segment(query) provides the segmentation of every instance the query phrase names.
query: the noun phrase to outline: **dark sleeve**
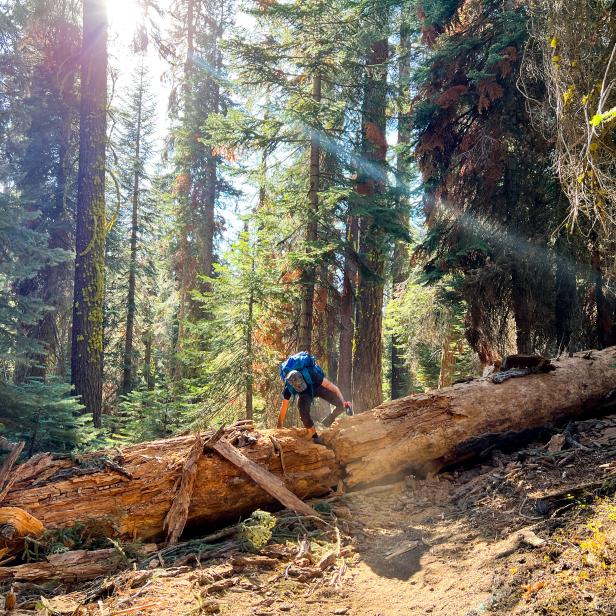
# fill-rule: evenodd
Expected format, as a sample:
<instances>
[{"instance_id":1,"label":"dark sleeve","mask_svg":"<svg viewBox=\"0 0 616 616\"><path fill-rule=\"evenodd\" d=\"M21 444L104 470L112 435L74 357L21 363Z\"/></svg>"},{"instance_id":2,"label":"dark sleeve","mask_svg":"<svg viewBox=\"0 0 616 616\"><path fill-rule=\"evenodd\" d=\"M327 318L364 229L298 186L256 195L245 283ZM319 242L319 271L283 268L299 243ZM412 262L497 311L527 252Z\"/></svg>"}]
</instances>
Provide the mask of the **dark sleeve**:
<instances>
[{"instance_id":1,"label":"dark sleeve","mask_svg":"<svg viewBox=\"0 0 616 616\"><path fill-rule=\"evenodd\" d=\"M292 395L287 386L285 384L285 388L284 386L282 394L283 399L288 400L290 400L292 396Z\"/></svg>"}]
</instances>

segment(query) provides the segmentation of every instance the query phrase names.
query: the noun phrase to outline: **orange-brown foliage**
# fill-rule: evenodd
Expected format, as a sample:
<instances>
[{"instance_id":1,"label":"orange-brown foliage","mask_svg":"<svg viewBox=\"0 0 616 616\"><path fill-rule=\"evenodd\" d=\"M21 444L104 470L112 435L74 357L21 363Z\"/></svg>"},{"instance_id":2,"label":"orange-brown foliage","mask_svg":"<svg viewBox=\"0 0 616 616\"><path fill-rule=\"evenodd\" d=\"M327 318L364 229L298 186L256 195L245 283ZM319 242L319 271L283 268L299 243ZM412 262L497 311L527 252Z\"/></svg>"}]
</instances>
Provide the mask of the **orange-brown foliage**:
<instances>
[{"instance_id":1,"label":"orange-brown foliage","mask_svg":"<svg viewBox=\"0 0 616 616\"><path fill-rule=\"evenodd\" d=\"M175 196L187 193L190 187L190 177L188 173L181 173L176 176L174 182L173 189L173 193Z\"/></svg>"},{"instance_id":2,"label":"orange-brown foliage","mask_svg":"<svg viewBox=\"0 0 616 616\"><path fill-rule=\"evenodd\" d=\"M236 149L232 146L223 145L219 145L212 148L212 156L220 156L224 158L228 161L233 163L238 161L238 155Z\"/></svg>"},{"instance_id":3,"label":"orange-brown foliage","mask_svg":"<svg viewBox=\"0 0 616 616\"><path fill-rule=\"evenodd\" d=\"M420 155L438 150L444 151L445 147L444 141L442 136L438 133L429 134L429 133L423 137L416 151L418 156Z\"/></svg>"},{"instance_id":4,"label":"orange-brown foliage","mask_svg":"<svg viewBox=\"0 0 616 616\"><path fill-rule=\"evenodd\" d=\"M461 96L468 92L468 86L463 84L459 85L453 86L443 92L436 100L436 104L443 108L447 108L453 105L459 100Z\"/></svg>"}]
</instances>

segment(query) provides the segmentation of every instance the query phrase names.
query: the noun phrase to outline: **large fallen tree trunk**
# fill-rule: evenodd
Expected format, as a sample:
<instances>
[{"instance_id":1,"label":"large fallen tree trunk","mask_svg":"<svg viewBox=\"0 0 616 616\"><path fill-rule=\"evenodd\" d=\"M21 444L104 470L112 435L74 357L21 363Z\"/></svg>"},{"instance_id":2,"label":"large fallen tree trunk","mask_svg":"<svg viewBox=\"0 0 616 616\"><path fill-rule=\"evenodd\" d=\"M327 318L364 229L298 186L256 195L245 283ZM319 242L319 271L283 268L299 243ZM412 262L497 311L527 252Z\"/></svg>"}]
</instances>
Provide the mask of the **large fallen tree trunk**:
<instances>
[{"instance_id":1,"label":"large fallen tree trunk","mask_svg":"<svg viewBox=\"0 0 616 616\"><path fill-rule=\"evenodd\" d=\"M329 448L307 442L301 430L282 430L257 436L256 441L241 448L243 455L284 479L285 486L301 498L321 495L336 485L344 471L349 486L378 480L406 470L426 471L455 460L486 435L552 425L565 417L577 417L592 412L616 385L616 347L586 357L582 354L555 361L556 370L546 374L535 374L495 384L486 378L390 402L359 416L340 419L324 436ZM145 539L162 536L164 519L173 502L196 437L189 436L131 446L119 451L98 452L81 457L80 461L44 454L15 469L17 475L3 505L22 507L49 528L66 526L92 518L115 525L115 534ZM199 457L187 514L188 525L219 523L274 503L274 499L232 463L210 450Z\"/></svg>"},{"instance_id":2,"label":"large fallen tree trunk","mask_svg":"<svg viewBox=\"0 0 616 616\"><path fill-rule=\"evenodd\" d=\"M550 426L567 417L575 418L590 413L616 389L616 346L599 352L580 353L553 361L555 371L510 379L496 385L490 377L483 378L422 394L418 394L383 404L370 412L353 418L342 418L325 435L326 443L335 450L337 459L346 472L345 483L350 486L371 482L410 469L423 473L437 470L485 446L486 437L506 432L518 432L542 426Z\"/></svg>"},{"instance_id":3,"label":"large fallen tree trunk","mask_svg":"<svg viewBox=\"0 0 616 616\"><path fill-rule=\"evenodd\" d=\"M49 529L63 527L93 519L109 527L108 534L130 538L150 539L162 536L165 517L171 507L182 479L185 462L195 442L195 436L185 436L126 447L121 450L106 450L82 456L78 460L46 454L36 456L15 470L16 478L2 505L20 507L36 517ZM251 433L253 442L240 449L251 460L282 478L287 488L303 499L327 493L332 485L336 486L341 476L332 451L308 441L300 430L286 430L273 441L267 435ZM249 514L257 508L273 504L275 500L238 468L213 451L206 451L199 457L187 518L189 527L202 523L209 525L229 520L236 521L240 515ZM279 446L284 451L282 460L277 450Z\"/></svg>"}]
</instances>

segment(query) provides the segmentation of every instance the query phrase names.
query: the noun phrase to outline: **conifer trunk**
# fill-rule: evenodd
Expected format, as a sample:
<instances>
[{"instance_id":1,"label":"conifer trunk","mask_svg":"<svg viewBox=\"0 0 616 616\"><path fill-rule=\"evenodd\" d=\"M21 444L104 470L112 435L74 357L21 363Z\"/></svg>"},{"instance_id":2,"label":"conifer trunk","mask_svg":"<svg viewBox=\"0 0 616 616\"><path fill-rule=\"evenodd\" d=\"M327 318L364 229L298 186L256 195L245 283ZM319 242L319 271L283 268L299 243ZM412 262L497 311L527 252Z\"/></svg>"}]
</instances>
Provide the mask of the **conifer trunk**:
<instances>
[{"instance_id":1,"label":"conifer trunk","mask_svg":"<svg viewBox=\"0 0 616 616\"><path fill-rule=\"evenodd\" d=\"M174 346L176 358L182 349L185 336L185 323L190 313L191 303L190 296L194 281L194 260L189 237L192 224L191 200L192 186L192 174L189 166L186 162L181 169L185 186L180 199L178 234L179 235L178 266L180 272L177 335ZM199 0L187 0L186 9L186 53L182 88L183 92L183 122L186 126L192 107L192 85L194 54L195 22L195 3ZM182 376L182 363L177 359L174 363L174 380L179 381Z\"/></svg>"},{"instance_id":2,"label":"conifer trunk","mask_svg":"<svg viewBox=\"0 0 616 616\"><path fill-rule=\"evenodd\" d=\"M407 230L409 223L408 208L408 188L407 184L409 167L409 151L411 140L411 118L409 113L399 108L398 125L398 145L397 162L398 188L399 192L398 203L400 223ZM391 398L395 399L407 395L409 390L409 383L408 370L405 363L403 350L404 340L402 336L393 333L391 343L391 373L390 378ZM408 264L409 256L408 245L405 240L396 240L394 247L392 270L392 290L394 295L399 292L401 284L408 278ZM403 16L403 21L400 30L400 44L401 52L399 62L399 95L401 100L405 100L405 96L410 80L410 71L409 28Z\"/></svg>"},{"instance_id":3,"label":"conifer trunk","mask_svg":"<svg viewBox=\"0 0 616 616\"><path fill-rule=\"evenodd\" d=\"M154 379L152 369L152 342L153 336L151 327L148 325L144 335L144 379L148 390L152 390L154 387ZM147 319L150 315L146 314L143 316Z\"/></svg>"},{"instance_id":4,"label":"conifer trunk","mask_svg":"<svg viewBox=\"0 0 616 616\"><path fill-rule=\"evenodd\" d=\"M557 355L569 350L573 330L574 317L577 303L577 293L575 271L574 265L570 260L570 254L566 246L566 241L560 241L556 244L558 248L556 270L556 291L554 313L556 332Z\"/></svg>"},{"instance_id":5,"label":"conifer trunk","mask_svg":"<svg viewBox=\"0 0 616 616\"><path fill-rule=\"evenodd\" d=\"M530 303L531 299L528 287L528 269L524 263L519 262L519 257L514 256L511 274L512 288L511 287L513 312L516 329L516 337L517 353L524 354L530 354L533 352L531 335L532 323L532 315Z\"/></svg>"},{"instance_id":6,"label":"conifer trunk","mask_svg":"<svg viewBox=\"0 0 616 616\"><path fill-rule=\"evenodd\" d=\"M101 427L102 404L104 260L106 229L105 202L105 158L106 136L107 21L105 1L101 0L83 0L83 41L81 67L80 133L77 210L76 215L76 249L71 362L71 376L73 385L87 412L92 413L95 426Z\"/></svg>"},{"instance_id":7,"label":"conifer trunk","mask_svg":"<svg viewBox=\"0 0 616 616\"><path fill-rule=\"evenodd\" d=\"M360 273L357 298L353 364L353 401L356 412L362 412L378 405L382 400L382 317L384 282L384 235L373 215L362 215L359 225L359 247L362 260L370 274ZM388 41L386 37L388 11L380 8L376 17L379 21L378 34L384 36L371 44L367 58L364 97L362 116L362 154L356 190L365 199L378 198L383 192L386 179L385 165L387 148L386 135L386 104Z\"/></svg>"},{"instance_id":8,"label":"conifer trunk","mask_svg":"<svg viewBox=\"0 0 616 616\"><path fill-rule=\"evenodd\" d=\"M314 248L317 241L318 233L319 200L320 178L320 141L319 128L314 126L311 135L310 148L309 191L308 195L309 205L306 235L307 252ZM301 308L300 313L300 329L297 350L311 352L312 346L312 337L316 267L312 262L304 266ZM322 79L319 73L312 77L312 97L315 104L319 104L321 100Z\"/></svg>"},{"instance_id":9,"label":"conifer trunk","mask_svg":"<svg viewBox=\"0 0 616 616\"><path fill-rule=\"evenodd\" d=\"M340 324L339 347L338 375L337 382L338 386L347 400L353 400L352 379L352 371L354 324L355 294L357 270L355 253L359 227L357 217L348 215L346 229L346 238L343 277L343 286L340 304Z\"/></svg>"},{"instance_id":10,"label":"conifer trunk","mask_svg":"<svg viewBox=\"0 0 616 616\"><path fill-rule=\"evenodd\" d=\"M141 138L143 91L143 68L142 66L138 99L136 136L133 157L134 170L133 177L130 249L129 278L128 282L127 309L125 339L123 359L123 377L121 391L124 396L133 389L133 348L134 326L136 307L135 297L137 258L138 220L139 209Z\"/></svg>"},{"instance_id":11,"label":"conifer trunk","mask_svg":"<svg viewBox=\"0 0 616 616\"><path fill-rule=\"evenodd\" d=\"M449 330L445 335L442 344L440 368L438 386L438 388L442 388L450 386L453 382L453 378L456 362L456 349Z\"/></svg>"}]
</instances>

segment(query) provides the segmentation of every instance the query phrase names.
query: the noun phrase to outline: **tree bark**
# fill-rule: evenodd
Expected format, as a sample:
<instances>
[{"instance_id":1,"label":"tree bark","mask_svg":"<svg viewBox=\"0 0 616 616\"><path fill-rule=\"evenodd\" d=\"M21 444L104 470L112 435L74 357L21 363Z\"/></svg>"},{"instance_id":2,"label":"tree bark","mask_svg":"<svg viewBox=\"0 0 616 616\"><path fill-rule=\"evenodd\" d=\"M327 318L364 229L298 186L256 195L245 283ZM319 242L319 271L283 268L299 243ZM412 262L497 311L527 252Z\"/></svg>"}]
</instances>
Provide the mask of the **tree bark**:
<instances>
[{"instance_id":1,"label":"tree bark","mask_svg":"<svg viewBox=\"0 0 616 616\"><path fill-rule=\"evenodd\" d=\"M106 90L107 68L107 27L106 6L104 0L83 0L83 42L81 62L81 88L78 190L76 220L76 249L71 362L71 377L76 393L81 399L87 412L92 413L95 427L101 427L102 411L104 261L106 230L105 199L105 162L107 97Z\"/></svg>"},{"instance_id":2,"label":"tree bark","mask_svg":"<svg viewBox=\"0 0 616 616\"><path fill-rule=\"evenodd\" d=\"M448 387L448 386L452 385L456 362L456 352L455 343L449 330L445 335L442 344L440 368L438 386L440 388Z\"/></svg>"},{"instance_id":3,"label":"tree bark","mask_svg":"<svg viewBox=\"0 0 616 616\"><path fill-rule=\"evenodd\" d=\"M320 136L319 129L315 126L312 131L310 142L309 198L308 221L306 231L306 258L308 262L304 268L301 308L300 313L300 329L298 343L298 351L304 351L311 352L312 346L312 338L316 267L314 263L310 262L310 250L314 249L318 236L319 195L320 185ZM320 75L316 74L313 78L312 87L312 98L315 104L320 104L322 94L321 89L322 80Z\"/></svg>"},{"instance_id":4,"label":"tree bark","mask_svg":"<svg viewBox=\"0 0 616 616\"><path fill-rule=\"evenodd\" d=\"M522 354L530 354L533 352L531 335L532 323L531 299L528 286L528 269L524 263L517 261L514 255L511 273L512 287L512 302L514 318L516 329L516 335L517 353Z\"/></svg>"},{"instance_id":5,"label":"tree bark","mask_svg":"<svg viewBox=\"0 0 616 616\"><path fill-rule=\"evenodd\" d=\"M340 324L339 347L338 375L337 384L347 400L353 400L352 381L353 342L354 336L355 290L357 282L357 271L356 256L359 227L357 218L349 215L347 221L342 294L340 304Z\"/></svg>"},{"instance_id":6,"label":"tree bark","mask_svg":"<svg viewBox=\"0 0 616 616\"><path fill-rule=\"evenodd\" d=\"M377 218L370 214L361 216L359 227L360 257L364 266L360 271L357 299L353 363L353 404L356 412L363 412L379 404L382 400L382 317L384 282L384 235ZM368 208L384 191L386 176L385 166L387 149L386 132L386 108L388 41L385 35L388 15L388 9L378 8L375 18L378 22L376 36L384 35L372 43L367 55L365 84L362 114L362 160L359 165L356 193L367 202Z\"/></svg>"},{"instance_id":7,"label":"tree bark","mask_svg":"<svg viewBox=\"0 0 616 616\"><path fill-rule=\"evenodd\" d=\"M85 455L77 462L66 456L59 458L49 454L39 454L14 470L16 478L2 505L18 506L41 521L46 528L68 527L77 522L95 518L109 525L110 536L145 539L164 536L163 524L180 484L186 460L195 442L194 435L145 443L124 448L119 457L117 450L96 452ZM272 431L256 434L256 443L241 448L242 453L283 480L287 488L302 499L325 494L342 479L332 451L307 439L303 429L276 430L276 440L283 451L284 469L269 437ZM260 507L276 505L274 500L236 467L215 453L206 451L198 460L192 499L189 507L187 528L236 520Z\"/></svg>"},{"instance_id":8,"label":"tree bark","mask_svg":"<svg viewBox=\"0 0 616 616\"><path fill-rule=\"evenodd\" d=\"M594 294L596 310L596 324L597 342L598 348L604 348L612 344L616 343L612 338L612 334L614 330L613 312L610 308L610 304L605 293L605 287L603 277L603 270L601 252L598 244L598 240L595 239L593 245L591 256L591 264L594 287Z\"/></svg>"},{"instance_id":9,"label":"tree bark","mask_svg":"<svg viewBox=\"0 0 616 616\"><path fill-rule=\"evenodd\" d=\"M616 386L616 346L602 351L593 351L589 360L581 353L555 360L556 371L510 379L497 386L487 377L423 394L417 394L384 404L370 412L351 418L341 418L330 430L323 433L326 444L334 449L338 461L346 473L345 483L350 486L367 483L409 470L418 473L432 472L485 448L485 438L507 432L520 432L526 429L554 425L565 418L574 418L590 414Z\"/></svg>"}]
</instances>

